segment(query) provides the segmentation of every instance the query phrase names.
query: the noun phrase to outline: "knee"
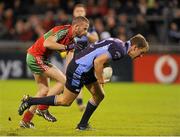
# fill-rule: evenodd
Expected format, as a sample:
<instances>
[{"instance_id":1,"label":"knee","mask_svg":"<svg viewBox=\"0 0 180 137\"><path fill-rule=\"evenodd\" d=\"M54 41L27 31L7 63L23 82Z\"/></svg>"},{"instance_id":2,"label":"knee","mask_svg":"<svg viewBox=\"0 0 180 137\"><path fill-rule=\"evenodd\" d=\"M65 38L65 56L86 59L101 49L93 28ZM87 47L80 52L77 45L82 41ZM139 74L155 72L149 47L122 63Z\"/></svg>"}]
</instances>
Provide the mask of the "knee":
<instances>
[{"instance_id":1,"label":"knee","mask_svg":"<svg viewBox=\"0 0 180 137\"><path fill-rule=\"evenodd\" d=\"M45 88L41 88L38 92L38 95L41 96L46 96L48 92L49 88L47 87L43 87Z\"/></svg>"},{"instance_id":2,"label":"knee","mask_svg":"<svg viewBox=\"0 0 180 137\"><path fill-rule=\"evenodd\" d=\"M66 102L65 101L64 106L71 106L72 102Z\"/></svg>"},{"instance_id":3,"label":"knee","mask_svg":"<svg viewBox=\"0 0 180 137\"><path fill-rule=\"evenodd\" d=\"M98 104L103 100L105 96L103 92L102 94L99 94L94 96L94 100L96 103L97 104Z\"/></svg>"},{"instance_id":4,"label":"knee","mask_svg":"<svg viewBox=\"0 0 180 137\"><path fill-rule=\"evenodd\" d=\"M64 87L65 83L57 82L58 88L60 89L64 89Z\"/></svg>"},{"instance_id":5,"label":"knee","mask_svg":"<svg viewBox=\"0 0 180 137\"><path fill-rule=\"evenodd\" d=\"M66 107L71 106L72 102L70 101L66 101L68 100L60 99L62 100L57 100L57 104L61 106L68 106Z\"/></svg>"},{"instance_id":6,"label":"knee","mask_svg":"<svg viewBox=\"0 0 180 137\"><path fill-rule=\"evenodd\" d=\"M59 79L55 81L61 85L65 85L66 79L67 78L61 78L63 79Z\"/></svg>"}]
</instances>

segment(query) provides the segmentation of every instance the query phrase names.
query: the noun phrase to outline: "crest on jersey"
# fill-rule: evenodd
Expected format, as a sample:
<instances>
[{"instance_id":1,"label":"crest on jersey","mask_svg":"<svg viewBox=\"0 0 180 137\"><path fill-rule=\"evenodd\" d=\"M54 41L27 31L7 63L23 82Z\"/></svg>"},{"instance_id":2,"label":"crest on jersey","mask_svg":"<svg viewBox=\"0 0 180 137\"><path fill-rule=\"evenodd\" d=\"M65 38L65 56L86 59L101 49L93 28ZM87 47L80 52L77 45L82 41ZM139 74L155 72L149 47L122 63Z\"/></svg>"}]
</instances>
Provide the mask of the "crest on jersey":
<instances>
[{"instance_id":1,"label":"crest on jersey","mask_svg":"<svg viewBox=\"0 0 180 137\"><path fill-rule=\"evenodd\" d=\"M59 31L55 33L56 41L61 40L63 38L64 38L68 31L68 29L62 29L64 30L59 30Z\"/></svg>"}]
</instances>

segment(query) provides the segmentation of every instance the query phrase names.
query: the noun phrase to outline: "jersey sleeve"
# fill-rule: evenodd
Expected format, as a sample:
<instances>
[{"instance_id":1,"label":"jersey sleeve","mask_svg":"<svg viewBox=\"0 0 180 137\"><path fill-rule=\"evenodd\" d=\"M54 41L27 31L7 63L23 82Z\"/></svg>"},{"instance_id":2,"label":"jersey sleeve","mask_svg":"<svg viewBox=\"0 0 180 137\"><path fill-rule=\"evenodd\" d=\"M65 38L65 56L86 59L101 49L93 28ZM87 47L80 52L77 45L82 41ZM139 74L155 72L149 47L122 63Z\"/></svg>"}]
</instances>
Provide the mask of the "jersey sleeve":
<instances>
[{"instance_id":1,"label":"jersey sleeve","mask_svg":"<svg viewBox=\"0 0 180 137\"><path fill-rule=\"evenodd\" d=\"M52 29L50 30L46 33L44 35L44 39L46 39L53 34L53 30Z\"/></svg>"},{"instance_id":2,"label":"jersey sleeve","mask_svg":"<svg viewBox=\"0 0 180 137\"><path fill-rule=\"evenodd\" d=\"M60 30L54 33L55 38L56 36L56 41L58 41L62 39L67 35L68 31L68 29L63 29L61 30Z\"/></svg>"},{"instance_id":3,"label":"jersey sleeve","mask_svg":"<svg viewBox=\"0 0 180 137\"><path fill-rule=\"evenodd\" d=\"M115 60L119 60L122 56L121 49L117 46L113 45L111 46L110 46L108 50L111 56L111 59L115 61Z\"/></svg>"}]
</instances>

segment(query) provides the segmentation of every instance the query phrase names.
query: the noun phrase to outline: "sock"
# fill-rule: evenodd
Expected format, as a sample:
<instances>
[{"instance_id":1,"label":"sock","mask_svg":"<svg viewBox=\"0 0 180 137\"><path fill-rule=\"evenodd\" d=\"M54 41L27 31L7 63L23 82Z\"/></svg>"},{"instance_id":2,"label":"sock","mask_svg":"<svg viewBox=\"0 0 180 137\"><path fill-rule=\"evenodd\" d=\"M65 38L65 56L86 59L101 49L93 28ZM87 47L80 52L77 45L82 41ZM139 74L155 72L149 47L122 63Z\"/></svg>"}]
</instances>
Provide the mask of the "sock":
<instances>
[{"instance_id":1,"label":"sock","mask_svg":"<svg viewBox=\"0 0 180 137\"><path fill-rule=\"evenodd\" d=\"M30 122L32 119L34 115L33 113L28 110L29 111L26 111L24 115L22 120L25 122Z\"/></svg>"},{"instance_id":2,"label":"sock","mask_svg":"<svg viewBox=\"0 0 180 137\"><path fill-rule=\"evenodd\" d=\"M38 108L36 109L42 110L46 110L50 107L47 105L38 105Z\"/></svg>"},{"instance_id":3,"label":"sock","mask_svg":"<svg viewBox=\"0 0 180 137\"><path fill-rule=\"evenodd\" d=\"M76 98L76 102L79 106L83 104L83 102L82 98Z\"/></svg>"},{"instance_id":4,"label":"sock","mask_svg":"<svg viewBox=\"0 0 180 137\"><path fill-rule=\"evenodd\" d=\"M94 105L89 101L86 107L86 109L79 124L77 125L86 126L87 125L90 118L94 111L96 110L97 106Z\"/></svg>"},{"instance_id":5,"label":"sock","mask_svg":"<svg viewBox=\"0 0 180 137\"><path fill-rule=\"evenodd\" d=\"M56 100L56 96L45 96L47 97L35 98L31 98L28 100L28 104L31 105L44 105L55 106L56 105L56 101L54 100Z\"/></svg>"}]
</instances>

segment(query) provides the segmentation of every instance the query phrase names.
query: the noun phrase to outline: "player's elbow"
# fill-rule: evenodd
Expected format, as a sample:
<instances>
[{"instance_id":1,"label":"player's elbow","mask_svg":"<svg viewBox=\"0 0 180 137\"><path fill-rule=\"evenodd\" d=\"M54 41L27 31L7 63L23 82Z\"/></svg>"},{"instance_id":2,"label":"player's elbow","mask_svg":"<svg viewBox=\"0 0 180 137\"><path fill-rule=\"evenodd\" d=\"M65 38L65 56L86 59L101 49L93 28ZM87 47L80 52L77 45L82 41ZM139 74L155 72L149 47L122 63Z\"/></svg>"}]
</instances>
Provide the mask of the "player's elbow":
<instances>
[{"instance_id":1,"label":"player's elbow","mask_svg":"<svg viewBox=\"0 0 180 137\"><path fill-rule=\"evenodd\" d=\"M43 47L50 48L53 43L55 40L56 39L52 36L48 37L47 40L46 38L43 44L45 46Z\"/></svg>"}]
</instances>

